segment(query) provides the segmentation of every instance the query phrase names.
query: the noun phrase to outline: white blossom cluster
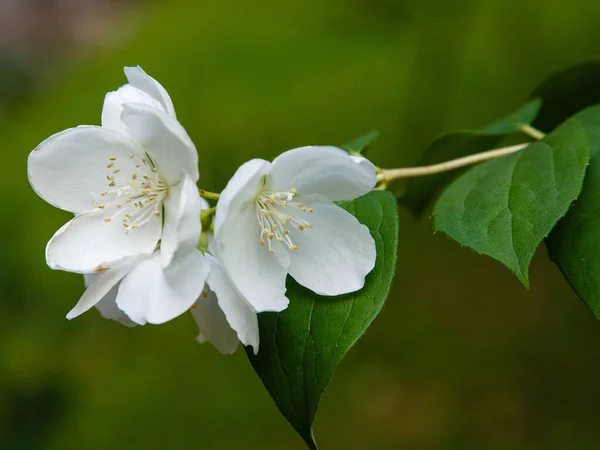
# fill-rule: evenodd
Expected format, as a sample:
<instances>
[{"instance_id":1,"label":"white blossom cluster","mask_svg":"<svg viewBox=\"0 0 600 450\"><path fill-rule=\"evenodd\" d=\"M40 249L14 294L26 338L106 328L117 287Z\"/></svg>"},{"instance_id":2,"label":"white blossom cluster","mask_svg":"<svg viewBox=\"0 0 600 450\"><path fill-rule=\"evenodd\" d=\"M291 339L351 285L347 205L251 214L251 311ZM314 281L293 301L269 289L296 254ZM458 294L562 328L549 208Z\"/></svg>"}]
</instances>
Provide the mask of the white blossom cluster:
<instances>
[{"instance_id":1,"label":"white blossom cluster","mask_svg":"<svg viewBox=\"0 0 600 450\"><path fill-rule=\"evenodd\" d=\"M35 192L50 204L74 214L74 218L58 230L45 247L47 264L53 269L83 274L87 289L66 318L72 319L95 306L103 316L129 326L164 323L190 310L200 330L199 342L210 341L222 354L234 353L239 341L259 352L258 312L285 310L289 302L286 296L286 278L288 274L300 284L320 295L334 296L359 290L375 263L375 243L367 228L333 201L354 199L370 191L376 184L375 168L367 159L354 157L335 147L320 146L302 147L285 152L270 162L260 159L249 160L236 171L212 209L199 192L198 150L176 117L171 98L161 84L138 67L124 68L129 83L106 95L101 116L101 126L80 126L62 131L46 139L28 156L28 178ZM209 229L202 229L201 212L214 219Z\"/></svg>"}]
</instances>

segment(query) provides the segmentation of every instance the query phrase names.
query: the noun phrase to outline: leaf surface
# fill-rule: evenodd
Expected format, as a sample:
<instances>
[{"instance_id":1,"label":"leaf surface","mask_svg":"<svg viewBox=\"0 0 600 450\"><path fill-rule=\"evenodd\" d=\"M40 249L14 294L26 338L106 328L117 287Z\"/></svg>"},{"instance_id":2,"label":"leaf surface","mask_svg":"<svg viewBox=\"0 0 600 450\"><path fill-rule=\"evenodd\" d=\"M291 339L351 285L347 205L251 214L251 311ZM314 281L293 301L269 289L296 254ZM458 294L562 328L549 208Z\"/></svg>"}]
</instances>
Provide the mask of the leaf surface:
<instances>
[{"instance_id":1,"label":"leaf surface","mask_svg":"<svg viewBox=\"0 0 600 450\"><path fill-rule=\"evenodd\" d=\"M600 318L600 105L595 105L573 116L581 122L586 129L590 137L590 160L581 194L564 219L560 221L547 239L547 245L550 257L560 268L567 280L579 296L588 306L599 320Z\"/></svg>"},{"instance_id":2,"label":"leaf surface","mask_svg":"<svg viewBox=\"0 0 600 450\"><path fill-rule=\"evenodd\" d=\"M345 150L349 153L356 156L360 156L367 151L371 144L379 137L380 133L378 130L372 130L366 134L345 144L340 147Z\"/></svg>"},{"instance_id":3,"label":"leaf surface","mask_svg":"<svg viewBox=\"0 0 600 450\"><path fill-rule=\"evenodd\" d=\"M546 137L543 141L535 142L523 150L476 166L457 179L442 195L434 208L435 230L445 232L449 237L481 254L485 254L501 262L511 270L525 286L529 285L528 268L536 248L568 210L581 191L586 168L589 160L589 138L584 126L579 119L571 119Z\"/></svg>"}]
</instances>

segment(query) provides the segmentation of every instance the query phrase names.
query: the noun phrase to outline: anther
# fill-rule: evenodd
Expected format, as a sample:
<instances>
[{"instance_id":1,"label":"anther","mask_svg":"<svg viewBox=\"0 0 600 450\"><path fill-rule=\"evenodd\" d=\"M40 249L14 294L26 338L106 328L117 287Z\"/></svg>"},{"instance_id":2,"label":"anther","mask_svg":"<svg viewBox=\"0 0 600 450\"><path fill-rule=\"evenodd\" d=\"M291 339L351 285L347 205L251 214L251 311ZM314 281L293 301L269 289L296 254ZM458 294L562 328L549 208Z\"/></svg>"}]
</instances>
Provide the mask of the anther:
<instances>
[{"instance_id":1,"label":"anther","mask_svg":"<svg viewBox=\"0 0 600 450\"><path fill-rule=\"evenodd\" d=\"M108 223L109 222L111 221L111 218L109 217L107 217L103 220Z\"/></svg>"},{"instance_id":2,"label":"anther","mask_svg":"<svg viewBox=\"0 0 600 450\"><path fill-rule=\"evenodd\" d=\"M261 238L259 241L259 242L261 245L265 245L265 243L264 239Z\"/></svg>"},{"instance_id":3,"label":"anther","mask_svg":"<svg viewBox=\"0 0 600 450\"><path fill-rule=\"evenodd\" d=\"M121 208L122 206L122 204L121 203L117 203L117 208Z\"/></svg>"},{"instance_id":4,"label":"anther","mask_svg":"<svg viewBox=\"0 0 600 450\"><path fill-rule=\"evenodd\" d=\"M137 178L137 174L134 173L132 176L132 180L136 180Z\"/></svg>"},{"instance_id":5,"label":"anther","mask_svg":"<svg viewBox=\"0 0 600 450\"><path fill-rule=\"evenodd\" d=\"M116 157L112 156L109 158L109 160L114 161L116 160Z\"/></svg>"},{"instance_id":6,"label":"anther","mask_svg":"<svg viewBox=\"0 0 600 450\"><path fill-rule=\"evenodd\" d=\"M103 196L105 196L109 193L106 191L105 191L101 192L102 197Z\"/></svg>"},{"instance_id":7,"label":"anther","mask_svg":"<svg viewBox=\"0 0 600 450\"><path fill-rule=\"evenodd\" d=\"M299 246L295 245L291 245L290 247L289 245L289 250L293 252L299 248Z\"/></svg>"},{"instance_id":8,"label":"anther","mask_svg":"<svg viewBox=\"0 0 600 450\"><path fill-rule=\"evenodd\" d=\"M105 208L105 204L100 204L99 203L98 208L103 209Z\"/></svg>"},{"instance_id":9,"label":"anther","mask_svg":"<svg viewBox=\"0 0 600 450\"><path fill-rule=\"evenodd\" d=\"M298 208L302 208L303 204L302 202L298 202L297 204Z\"/></svg>"},{"instance_id":10,"label":"anther","mask_svg":"<svg viewBox=\"0 0 600 450\"><path fill-rule=\"evenodd\" d=\"M301 225L299 225L298 228L299 231L303 231L304 229L305 228Z\"/></svg>"},{"instance_id":11,"label":"anther","mask_svg":"<svg viewBox=\"0 0 600 450\"><path fill-rule=\"evenodd\" d=\"M113 181L114 180L114 176L106 175L106 177L109 181Z\"/></svg>"},{"instance_id":12,"label":"anther","mask_svg":"<svg viewBox=\"0 0 600 450\"><path fill-rule=\"evenodd\" d=\"M110 168L112 168L114 165L114 163L110 163L105 167Z\"/></svg>"},{"instance_id":13,"label":"anther","mask_svg":"<svg viewBox=\"0 0 600 450\"><path fill-rule=\"evenodd\" d=\"M129 154L129 158L132 159L134 157L134 153L130 153L132 154Z\"/></svg>"},{"instance_id":14,"label":"anther","mask_svg":"<svg viewBox=\"0 0 600 450\"><path fill-rule=\"evenodd\" d=\"M110 182L108 186L110 187L114 187L115 186L115 182L113 181Z\"/></svg>"},{"instance_id":15,"label":"anther","mask_svg":"<svg viewBox=\"0 0 600 450\"><path fill-rule=\"evenodd\" d=\"M206 298L208 296L208 292L205 290L203 290L201 294L202 296L202 297Z\"/></svg>"},{"instance_id":16,"label":"anther","mask_svg":"<svg viewBox=\"0 0 600 450\"><path fill-rule=\"evenodd\" d=\"M117 168L113 170L113 174L116 174L120 172L120 170L121 169Z\"/></svg>"}]
</instances>

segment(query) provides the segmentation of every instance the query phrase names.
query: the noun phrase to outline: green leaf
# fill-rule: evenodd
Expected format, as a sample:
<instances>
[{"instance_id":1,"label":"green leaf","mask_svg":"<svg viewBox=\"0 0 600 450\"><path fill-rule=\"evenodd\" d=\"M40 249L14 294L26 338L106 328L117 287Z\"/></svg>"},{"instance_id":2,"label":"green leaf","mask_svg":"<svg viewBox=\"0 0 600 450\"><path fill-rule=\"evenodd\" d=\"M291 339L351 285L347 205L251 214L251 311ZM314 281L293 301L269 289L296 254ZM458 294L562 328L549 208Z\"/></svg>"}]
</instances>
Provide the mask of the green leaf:
<instances>
[{"instance_id":1,"label":"green leaf","mask_svg":"<svg viewBox=\"0 0 600 450\"><path fill-rule=\"evenodd\" d=\"M493 149L506 135L518 132L521 126L531 124L541 106L541 102L538 98L529 102L511 114L489 126L479 130L459 131L442 135L429 146L417 164L419 166L430 165ZM420 216L437 195L441 189L445 186L461 172L456 171L440 173L436 175L407 179L403 193L399 199L400 203L408 207L415 215Z\"/></svg>"},{"instance_id":2,"label":"green leaf","mask_svg":"<svg viewBox=\"0 0 600 450\"><path fill-rule=\"evenodd\" d=\"M588 306L599 320L600 318L600 105L596 105L577 114L575 118L581 122L586 129L590 137L590 160L581 194L566 216L554 229L546 241L550 257L558 265L568 281L578 295Z\"/></svg>"},{"instance_id":3,"label":"green leaf","mask_svg":"<svg viewBox=\"0 0 600 450\"><path fill-rule=\"evenodd\" d=\"M366 278L365 287L359 292L336 297L322 297L300 286L289 277L287 282L289 307L281 313L259 313L260 347L258 355L253 355L252 351L247 351L248 358L281 412L305 441L310 449L317 448L311 429L321 395L336 369L348 351L366 331L381 310L388 295L395 272L398 230L397 202L391 193L383 191L373 191L358 199L344 203L343 207L356 216L360 222L368 226L376 243L377 255L375 268Z\"/></svg>"},{"instance_id":4,"label":"green leaf","mask_svg":"<svg viewBox=\"0 0 600 450\"><path fill-rule=\"evenodd\" d=\"M534 99L525 104L515 111L506 116L500 120L478 131L485 133L510 134L513 133L518 132L523 125L529 125L536 117L542 106L542 101L539 97Z\"/></svg>"},{"instance_id":5,"label":"green leaf","mask_svg":"<svg viewBox=\"0 0 600 450\"><path fill-rule=\"evenodd\" d=\"M529 285L528 268L536 248L552 229L558 220L563 217L580 192L589 158L589 139L585 128L577 119L571 119L541 141L534 143L523 150L479 165L462 175L444 192L434 208L435 229L443 232L461 244L469 247L479 253L488 255L506 265L525 286Z\"/></svg>"},{"instance_id":6,"label":"green leaf","mask_svg":"<svg viewBox=\"0 0 600 450\"><path fill-rule=\"evenodd\" d=\"M380 132L377 130L373 130L368 133L341 146L340 148L344 149L349 153L356 156L361 156L379 136Z\"/></svg>"},{"instance_id":7,"label":"green leaf","mask_svg":"<svg viewBox=\"0 0 600 450\"><path fill-rule=\"evenodd\" d=\"M574 66L552 75L536 88L531 96L543 98L543 106L534 123L535 127L544 130L552 130L566 119L582 109L600 102L600 59L595 59Z\"/></svg>"}]
</instances>

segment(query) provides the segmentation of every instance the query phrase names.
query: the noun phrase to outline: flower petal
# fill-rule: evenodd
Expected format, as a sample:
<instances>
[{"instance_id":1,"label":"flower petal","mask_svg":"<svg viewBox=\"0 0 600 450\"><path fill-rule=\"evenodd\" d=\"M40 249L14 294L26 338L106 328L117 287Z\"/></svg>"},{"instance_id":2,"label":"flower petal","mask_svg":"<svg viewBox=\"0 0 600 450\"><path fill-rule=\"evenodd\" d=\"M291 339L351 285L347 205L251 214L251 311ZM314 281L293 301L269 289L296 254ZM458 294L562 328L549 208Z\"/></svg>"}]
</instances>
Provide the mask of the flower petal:
<instances>
[{"instance_id":1,"label":"flower petal","mask_svg":"<svg viewBox=\"0 0 600 450\"><path fill-rule=\"evenodd\" d=\"M172 101L169 95L163 86L156 80L150 76L139 66L133 67L125 67L124 72L130 84L135 87L143 91L161 103L167 113L174 118L176 118L176 116Z\"/></svg>"},{"instance_id":2,"label":"flower petal","mask_svg":"<svg viewBox=\"0 0 600 450\"><path fill-rule=\"evenodd\" d=\"M126 235L122 221L117 218L106 223L105 218L110 217L111 211L96 209L77 216L59 229L48 243L46 249L46 260L49 268L79 273L92 273L112 266L117 262L124 258L141 254L149 254L154 251L161 233L161 218L151 215L146 223L139 228L132 230ZM121 210L125 213L134 207L128 205Z\"/></svg>"},{"instance_id":3,"label":"flower petal","mask_svg":"<svg viewBox=\"0 0 600 450\"><path fill-rule=\"evenodd\" d=\"M308 196L298 196L298 200L315 209L309 218L314 227L306 229L302 232L295 230L290 236L294 243L299 247L290 258L289 273L297 282L320 295L339 295L360 290L364 285L365 276L372 270L375 264L376 252L375 243L367 227L359 222L354 216L321 196L312 195Z\"/></svg>"},{"instance_id":4,"label":"flower petal","mask_svg":"<svg viewBox=\"0 0 600 450\"><path fill-rule=\"evenodd\" d=\"M118 322L129 328L137 326L135 322L131 321L127 315L117 307L116 300L119 284L118 284L110 290L108 294L103 297L101 301L96 304L95 306L103 318L104 318Z\"/></svg>"},{"instance_id":5,"label":"flower petal","mask_svg":"<svg viewBox=\"0 0 600 450\"><path fill-rule=\"evenodd\" d=\"M164 225L161 246L161 250L163 258L163 267L166 267L171 261L173 256L178 249L184 247L196 248L200 238L201 230L200 214L202 203L196 185L186 173L181 183L170 188L169 195L164 203L165 212Z\"/></svg>"},{"instance_id":6,"label":"flower petal","mask_svg":"<svg viewBox=\"0 0 600 450\"><path fill-rule=\"evenodd\" d=\"M161 177L171 185L177 184L182 178L183 170L192 176L193 181L197 181L199 177L198 170L198 155L194 145L184 129L178 121L164 112L141 103L128 103L123 105L122 120L127 126L128 134L141 145L150 156L156 166Z\"/></svg>"},{"instance_id":7,"label":"flower petal","mask_svg":"<svg viewBox=\"0 0 600 450\"><path fill-rule=\"evenodd\" d=\"M200 343L208 341L223 354L233 354L236 350L239 344L239 340L236 332L232 329L218 303L216 294L208 289L206 297L201 296L191 310L192 315L198 326L200 333L197 339Z\"/></svg>"},{"instance_id":8,"label":"flower petal","mask_svg":"<svg viewBox=\"0 0 600 450\"><path fill-rule=\"evenodd\" d=\"M207 279L207 283L211 290L216 293L219 307L224 313L230 326L235 330L240 341L246 346L252 346L255 354L258 352L259 344L259 335L257 315L250 305L238 290L234 286L219 262L214 256L206 255L210 265L210 272Z\"/></svg>"},{"instance_id":9,"label":"flower petal","mask_svg":"<svg viewBox=\"0 0 600 450\"><path fill-rule=\"evenodd\" d=\"M287 306L289 301L285 296L286 289L285 285L286 271L274 254L268 252L266 247L259 244L260 230L256 217L253 203L245 203L240 209L231 207L227 217L215 235L219 256L224 267L236 287L257 312L270 311L283 311ZM221 199L217 206L217 211L220 204Z\"/></svg>"},{"instance_id":10,"label":"flower petal","mask_svg":"<svg viewBox=\"0 0 600 450\"><path fill-rule=\"evenodd\" d=\"M69 320L74 318L82 314L100 302L130 270L132 266L128 263L125 263L104 271L96 276L84 293L76 305L66 316Z\"/></svg>"},{"instance_id":11,"label":"flower petal","mask_svg":"<svg viewBox=\"0 0 600 450\"><path fill-rule=\"evenodd\" d=\"M273 160L269 173L269 178L267 182L267 189L276 192L283 192L294 188L303 195L315 193L322 195L334 201L352 199L368 193L376 184L376 174L374 166L367 159L354 157L339 148L326 146L311 146L298 148L284 152Z\"/></svg>"},{"instance_id":12,"label":"flower petal","mask_svg":"<svg viewBox=\"0 0 600 450\"><path fill-rule=\"evenodd\" d=\"M116 91L106 94L101 117L101 121L102 127L114 130L127 135L127 128L121 119L121 115L123 108L123 104L128 103L143 103L160 110L164 110L163 105L158 101L145 92L131 85L124 85Z\"/></svg>"},{"instance_id":13,"label":"flower petal","mask_svg":"<svg viewBox=\"0 0 600 450\"><path fill-rule=\"evenodd\" d=\"M253 159L240 166L221 193L217 206L214 224L215 235L217 235L224 222L227 218L231 210L239 209L244 204L253 200L256 195L263 185L263 176L266 172L269 165L268 161L260 159Z\"/></svg>"},{"instance_id":14,"label":"flower petal","mask_svg":"<svg viewBox=\"0 0 600 450\"><path fill-rule=\"evenodd\" d=\"M95 306L95 307L100 313L102 317L119 322L128 327L133 327L137 325L129 319L116 305L116 299L119 283L117 283L107 293ZM85 274L83 275L86 288L90 286L101 274Z\"/></svg>"},{"instance_id":15,"label":"flower petal","mask_svg":"<svg viewBox=\"0 0 600 450\"><path fill-rule=\"evenodd\" d=\"M135 162L128 156L132 153L143 157L144 151L140 146L122 134L101 127L87 126L65 130L52 136L43 142L28 156L28 178L35 192L47 202L61 209L76 213L80 213L95 208L94 200L107 188L108 182L106 176L112 172L106 166L111 163L110 158L116 158L122 173L132 173L135 169Z\"/></svg>"},{"instance_id":16,"label":"flower petal","mask_svg":"<svg viewBox=\"0 0 600 450\"><path fill-rule=\"evenodd\" d=\"M134 322L141 325L148 323L158 324L166 322L180 315L191 307L201 294L209 271L209 266L204 256L197 249L184 253L178 252L168 267L163 269L161 256L159 251L154 252L151 256L140 262L125 278L121 283L117 293L116 305Z\"/></svg>"}]
</instances>

